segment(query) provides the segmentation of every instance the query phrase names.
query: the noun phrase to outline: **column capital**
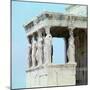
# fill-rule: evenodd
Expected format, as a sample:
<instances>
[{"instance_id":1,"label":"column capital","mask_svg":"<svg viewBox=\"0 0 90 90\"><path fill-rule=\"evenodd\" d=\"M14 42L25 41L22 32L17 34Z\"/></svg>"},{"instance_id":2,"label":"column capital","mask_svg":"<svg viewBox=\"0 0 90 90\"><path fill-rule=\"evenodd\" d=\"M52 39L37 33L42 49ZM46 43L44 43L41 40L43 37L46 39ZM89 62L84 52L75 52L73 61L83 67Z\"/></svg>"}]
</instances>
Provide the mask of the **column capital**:
<instances>
[{"instance_id":1,"label":"column capital","mask_svg":"<svg viewBox=\"0 0 90 90\"><path fill-rule=\"evenodd\" d=\"M75 21L72 15L69 16L68 28L70 30L74 30L75 28L74 23Z\"/></svg>"},{"instance_id":2,"label":"column capital","mask_svg":"<svg viewBox=\"0 0 90 90\"><path fill-rule=\"evenodd\" d=\"M45 28L46 34L50 34L50 30L51 26L45 26Z\"/></svg>"}]
</instances>

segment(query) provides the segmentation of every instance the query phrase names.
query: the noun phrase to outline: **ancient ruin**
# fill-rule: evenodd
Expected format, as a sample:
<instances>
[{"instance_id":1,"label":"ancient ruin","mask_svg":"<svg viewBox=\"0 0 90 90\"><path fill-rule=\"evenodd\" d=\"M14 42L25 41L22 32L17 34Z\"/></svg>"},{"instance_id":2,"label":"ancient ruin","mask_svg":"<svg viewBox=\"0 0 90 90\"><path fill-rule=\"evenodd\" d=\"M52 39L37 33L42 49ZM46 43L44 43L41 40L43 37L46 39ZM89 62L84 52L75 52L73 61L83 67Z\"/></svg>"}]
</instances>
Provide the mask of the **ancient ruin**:
<instances>
[{"instance_id":1,"label":"ancient ruin","mask_svg":"<svg viewBox=\"0 0 90 90\"><path fill-rule=\"evenodd\" d=\"M27 87L42 87L53 86L57 86L74 85L87 84L87 17L81 16L77 16L70 14L65 14L53 12L46 12L48 11L41 13L42 14L36 17L36 18L24 25L27 36L29 42L28 49L28 68L26 72L27 74ZM53 53L52 47L53 49L52 40L53 37L61 37L65 38L66 48L66 57L65 64L54 64L52 58L53 56L52 51Z\"/></svg>"}]
</instances>

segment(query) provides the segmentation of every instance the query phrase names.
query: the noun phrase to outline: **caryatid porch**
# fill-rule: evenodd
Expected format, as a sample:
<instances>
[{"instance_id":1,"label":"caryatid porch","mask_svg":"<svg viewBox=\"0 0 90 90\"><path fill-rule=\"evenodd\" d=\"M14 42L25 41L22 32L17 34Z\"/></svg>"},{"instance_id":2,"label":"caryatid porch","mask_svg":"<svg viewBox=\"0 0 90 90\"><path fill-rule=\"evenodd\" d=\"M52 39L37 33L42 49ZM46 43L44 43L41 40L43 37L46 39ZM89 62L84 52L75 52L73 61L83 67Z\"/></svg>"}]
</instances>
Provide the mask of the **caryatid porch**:
<instances>
[{"instance_id":1,"label":"caryatid porch","mask_svg":"<svg viewBox=\"0 0 90 90\"><path fill-rule=\"evenodd\" d=\"M28 46L28 70L26 71L27 73L27 87L37 87L54 86L72 85L75 85L76 83L76 67L77 63L75 59L75 53L74 34L73 34L75 29L86 29L87 27L87 18L85 17L76 16L64 14L58 13L49 12L45 12L43 13L35 19L25 25L25 29L29 43ZM60 65L53 64L52 55L53 57L53 51L52 38L54 37L64 37L66 41L67 47L66 51L67 55L66 54L67 59L65 64L58 64Z\"/></svg>"}]
</instances>

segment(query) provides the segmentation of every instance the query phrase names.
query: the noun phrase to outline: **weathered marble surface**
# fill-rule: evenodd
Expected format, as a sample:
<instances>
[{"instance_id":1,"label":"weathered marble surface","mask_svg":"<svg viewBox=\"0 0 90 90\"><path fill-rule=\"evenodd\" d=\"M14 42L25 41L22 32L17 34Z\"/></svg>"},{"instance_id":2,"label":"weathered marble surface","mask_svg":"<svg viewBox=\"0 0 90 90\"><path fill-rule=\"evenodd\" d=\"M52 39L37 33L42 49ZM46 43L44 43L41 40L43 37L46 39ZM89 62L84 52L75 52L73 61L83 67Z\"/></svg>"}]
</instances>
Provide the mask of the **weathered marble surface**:
<instances>
[{"instance_id":1,"label":"weathered marble surface","mask_svg":"<svg viewBox=\"0 0 90 90\"><path fill-rule=\"evenodd\" d=\"M32 69L28 69L27 72L27 81L26 85L28 86L26 86L27 88L34 87L41 87L56 86L62 86L71 85L75 85L76 84L75 80L76 76L75 78L76 73L75 69L76 71L76 65L74 64L67 64L55 65L51 64L53 65L47 65L47 67L43 66L41 66L31 70Z\"/></svg>"},{"instance_id":2,"label":"weathered marble surface","mask_svg":"<svg viewBox=\"0 0 90 90\"><path fill-rule=\"evenodd\" d=\"M33 37L32 44L32 66L35 67L36 56L36 52L37 44L35 40L34 39Z\"/></svg>"},{"instance_id":3,"label":"weathered marble surface","mask_svg":"<svg viewBox=\"0 0 90 90\"><path fill-rule=\"evenodd\" d=\"M69 46L67 52L67 54L69 62L67 62L72 64L75 63L75 46L74 41L73 30L71 30L69 31L70 35L68 42L69 42Z\"/></svg>"},{"instance_id":4,"label":"weathered marble surface","mask_svg":"<svg viewBox=\"0 0 90 90\"><path fill-rule=\"evenodd\" d=\"M27 69L27 87L38 87L57 86L70 85L74 85L76 84L75 80L76 82L75 74L76 76L76 70L75 53L75 48L73 32L74 28L86 28L87 26L86 17L82 17L78 16L68 15L56 13L44 13L35 20L37 21L32 21L25 26L27 35L28 37L29 35L32 41L31 43L32 47L32 56L31 54L32 62L32 67ZM55 27L53 26L65 27L67 28L69 32L68 47L67 51L68 63L66 63L62 65L61 64L57 65L53 65L51 61L52 54L52 38L53 38L50 32L51 27ZM43 29L45 32L44 31L45 36L43 36ZM36 66L36 62L37 60L37 64ZM44 64L43 62L44 60Z\"/></svg>"},{"instance_id":5,"label":"weathered marble surface","mask_svg":"<svg viewBox=\"0 0 90 90\"><path fill-rule=\"evenodd\" d=\"M47 64L51 63L51 50L52 42L52 38L51 34L47 34L47 35L44 40L44 58L45 64Z\"/></svg>"}]
</instances>

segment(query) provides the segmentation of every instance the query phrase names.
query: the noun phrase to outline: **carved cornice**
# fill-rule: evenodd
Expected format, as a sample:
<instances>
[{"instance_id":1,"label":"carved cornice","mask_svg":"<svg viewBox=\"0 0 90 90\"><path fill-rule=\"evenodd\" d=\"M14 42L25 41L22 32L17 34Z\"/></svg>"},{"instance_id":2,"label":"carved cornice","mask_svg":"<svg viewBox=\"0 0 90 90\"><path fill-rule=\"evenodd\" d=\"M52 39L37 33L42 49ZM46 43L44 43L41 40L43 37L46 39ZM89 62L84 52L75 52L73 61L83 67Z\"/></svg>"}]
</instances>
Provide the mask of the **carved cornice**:
<instances>
[{"instance_id":1,"label":"carved cornice","mask_svg":"<svg viewBox=\"0 0 90 90\"><path fill-rule=\"evenodd\" d=\"M67 24L71 19L71 17L74 21L78 21L85 22L87 21L87 17L79 16L72 15L70 14L66 14L53 12L45 12L40 15L36 17L37 18L24 25L24 27L27 33L28 31L28 29L32 29L35 25L37 25L41 22L47 19L50 20L54 20L67 21Z\"/></svg>"}]
</instances>

